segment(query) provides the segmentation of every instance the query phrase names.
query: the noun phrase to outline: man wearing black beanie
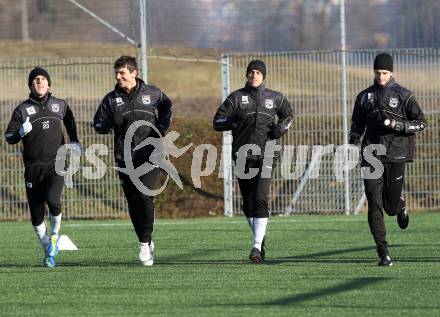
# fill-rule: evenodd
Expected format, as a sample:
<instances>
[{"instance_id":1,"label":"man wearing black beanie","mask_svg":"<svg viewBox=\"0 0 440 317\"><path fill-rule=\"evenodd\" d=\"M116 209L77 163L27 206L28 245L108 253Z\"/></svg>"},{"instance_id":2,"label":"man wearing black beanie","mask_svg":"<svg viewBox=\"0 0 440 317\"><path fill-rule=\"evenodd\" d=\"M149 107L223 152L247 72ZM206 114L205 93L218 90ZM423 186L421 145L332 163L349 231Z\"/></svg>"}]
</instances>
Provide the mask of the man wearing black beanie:
<instances>
[{"instance_id":1,"label":"man wearing black beanie","mask_svg":"<svg viewBox=\"0 0 440 317\"><path fill-rule=\"evenodd\" d=\"M254 70L258 70L262 75L264 80L266 76L266 67L264 63L260 60L252 60L248 65L246 71L246 78L250 72L251 73Z\"/></svg>"},{"instance_id":2,"label":"man wearing black beanie","mask_svg":"<svg viewBox=\"0 0 440 317\"><path fill-rule=\"evenodd\" d=\"M368 223L376 245L379 258L378 266L388 266L392 265L387 243L383 211L392 216L396 215L398 224L401 229L406 229L409 223L409 218L402 192L406 162L413 161L415 145L415 135L423 131L427 124L423 113L413 93L396 82L393 77L393 60L390 54L382 53L375 57L373 69L375 77L373 85L358 94L353 110L349 144L362 145L362 166L364 174L365 191L368 203ZM375 171L383 171L379 176L373 175Z\"/></svg>"},{"instance_id":3,"label":"man wearing black beanie","mask_svg":"<svg viewBox=\"0 0 440 317\"><path fill-rule=\"evenodd\" d=\"M50 77L48 73L45 69L42 68L37 66L38 67L33 68L29 74L28 79L28 86L31 90L32 88L32 84L34 79L38 76L42 76L47 80L49 88L51 85L51 81Z\"/></svg>"},{"instance_id":4,"label":"man wearing black beanie","mask_svg":"<svg viewBox=\"0 0 440 317\"><path fill-rule=\"evenodd\" d=\"M376 70L386 70L392 73L393 71L393 61L392 56L386 53L380 53L375 57L373 69Z\"/></svg>"},{"instance_id":5,"label":"man wearing black beanie","mask_svg":"<svg viewBox=\"0 0 440 317\"><path fill-rule=\"evenodd\" d=\"M269 216L268 193L273 170L276 164L276 154L271 152L270 147L279 142L280 137L287 132L293 120L291 105L282 93L265 88L266 68L264 61L254 60L248 64L246 71L246 84L244 88L235 91L227 97L217 111L213 121L214 130L225 131L232 130L233 142L232 147L234 160L236 164L238 181L243 201L242 209L253 233L253 241L250 256L250 260L255 263L261 263L265 258L265 236Z\"/></svg>"},{"instance_id":6,"label":"man wearing black beanie","mask_svg":"<svg viewBox=\"0 0 440 317\"><path fill-rule=\"evenodd\" d=\"M25 167L25 179L26 191L31 217L31 221L44 252L43 264L47 267L55 267L55 257L58 253L58 235L61 224L61 199L64 183L62 172L55 169L58 149L65 143L61 121L63 122L70 140L72 151L76 154L81 155L82 149L78 139L75 120L72 112L66 102L53 96L49 91L51 80L47 71L40 67L36 67L29 73L28 82L30 93L29 98L17 106L14 111L5 134L6 141L11 145L23 141L23 159ZM51 231L49 236L45 223L46 203L49 210L49 218L51 225Z\"/></svg>"}]
</instances>

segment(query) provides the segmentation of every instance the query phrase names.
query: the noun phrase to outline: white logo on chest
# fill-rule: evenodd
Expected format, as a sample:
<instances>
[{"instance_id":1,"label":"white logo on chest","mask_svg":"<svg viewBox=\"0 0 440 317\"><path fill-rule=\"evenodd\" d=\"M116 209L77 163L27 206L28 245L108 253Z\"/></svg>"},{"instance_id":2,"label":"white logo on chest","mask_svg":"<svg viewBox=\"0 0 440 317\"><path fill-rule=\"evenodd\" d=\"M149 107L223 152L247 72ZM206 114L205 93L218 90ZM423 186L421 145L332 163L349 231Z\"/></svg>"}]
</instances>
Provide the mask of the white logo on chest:
<instances>
[{"instance_id":1,"label":"white logo on chest","mask_svg":"<svg viewBox=\"0 0 440 317\"><path fill-rule=\"evenodd\" d=\"M120 106L124 104L124 102L121 97L118 97L115 99L117 106Z\"/></svg>"},{"instance_id":2,"label":"white logo on chest","mask_svg":"<svg viewBox=\"0 0 440 317\"><path fill-rule=\"evenodd\" d=\"M52 112L59 112L59 105L57 104L52 104L51 106Z\"/></svg>"},{"instance_id":3,"label":"white logo on chest","mask_svg":"<svg viewBox=\"0 0 440 317\"><path fill-rule=\"evenodd\" d=\"M248 96L242 96L241 101L242 104L249 104L249 100Z\"/></svg>"},{"instance_id":4,"label":"white logo on chest","mask_svg":"<svg viewBox=\"0 0 440 317\"><path fill-rule=\"evenodd\" d=\"M26 107L26 112L27 110L28 115L32 115L36 113L36 111L34 107L32 106L27 108Z\"/></svg>"},{"instance_id":5,"label":"white logo on chest","mask_svg":"<svg viewBox=\"0 0 440 317\"><path fill-rule=\"evenodd\" d=\"M142 98L142 103L145 104L150 104L151 102L151 96L149 95L143 95Z\"/></svg>"},{"instance_id":6,"label":"white logo on chest","mask_svg":"<svg viewBox=\"0 0 440 317\"><path fill-rule=\"evenodd\" d=\"M265 107L268 109L272 109L274 106L274 100L272 99L265 99Z\"/></svg>"},{"instance_id":7,"label":"white logo on chest","mask_svg":"<svg viewBox=\"0 0 440 317\"><path fill-rule=\"evenodd\" d=\"M49 129L50 128L49 121L46 121L42 122L42 129Z\"/></svg>"},{"instance_id":8,"label":"white logo on chest","mask_svg":"<svg viewBox=\"0 0 440 317\"><path fill-rule=\"evenodd\" d=\"M398 104L398 98L390 98L389 105L392 108L396 108Z\"/></svg>"}]
</instances>

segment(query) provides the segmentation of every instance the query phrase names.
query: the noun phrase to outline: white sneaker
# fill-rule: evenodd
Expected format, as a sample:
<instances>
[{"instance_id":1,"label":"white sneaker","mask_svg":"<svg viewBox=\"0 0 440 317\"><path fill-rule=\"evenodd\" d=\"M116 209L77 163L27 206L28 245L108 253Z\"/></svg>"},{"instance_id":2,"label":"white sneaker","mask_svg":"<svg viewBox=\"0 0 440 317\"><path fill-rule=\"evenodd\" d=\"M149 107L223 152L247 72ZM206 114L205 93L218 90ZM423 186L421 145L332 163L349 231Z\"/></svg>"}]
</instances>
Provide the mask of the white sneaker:
<instances>
[{"instance_id":1,"label":"white sneaker","mask_svg":"<svg viewBox=\"0 0 440 317\"><path fill-rule=\"evenodd\" d=\"M143 266L152 266L154 262L154 257L153 255L154 245L152 241L149 245L149 243L140 243L139 259Z\"/></svg>"}]
</instances>

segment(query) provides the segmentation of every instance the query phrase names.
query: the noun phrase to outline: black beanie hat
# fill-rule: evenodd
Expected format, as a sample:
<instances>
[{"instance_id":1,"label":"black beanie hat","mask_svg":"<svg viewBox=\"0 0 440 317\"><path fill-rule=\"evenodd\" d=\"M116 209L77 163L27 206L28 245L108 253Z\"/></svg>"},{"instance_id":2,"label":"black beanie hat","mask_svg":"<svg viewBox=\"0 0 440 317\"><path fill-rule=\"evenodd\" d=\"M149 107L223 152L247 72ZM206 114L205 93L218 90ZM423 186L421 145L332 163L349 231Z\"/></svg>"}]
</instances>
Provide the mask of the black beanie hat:
<instances>
[{"instance_id":1,"label":"black beanie hat","mask_svg":"<svg viewBox=\"0 0 440 317\"><path fill-rule=\"evenodd\" d=\"M246 71L246 76L253 70L257 70L261 72L263 76L263 80L266 76L266 67L263 61L259 60L252 60L248 65Z\"/></svg>"},{"instance_id":2,"label":"black beanie hat","mask_svg":"<svg viewBox=\"0 0 440 317\"><path fill-rule=\"evenodd\" d=\"M374 64L374 70L386 70L392 72L393 72L393 61L392 56L386 53L380 53L375 57Z\"/></svg>"},{"instance_id":3,"label":"black beanie hat","mask_svg":"<svg viewBox=\"0 0 440 317\"><path fill-rule=\"evenodd\" d=\"M49 87L50 85L51 87L51 82L50 77L48 73L45 69L42 68L37 66L29 73L28 84L29 87L31 87L32 83L35 78L36 77L40 75L45 77L47 79Z\"/></svg>"}]
</instances>

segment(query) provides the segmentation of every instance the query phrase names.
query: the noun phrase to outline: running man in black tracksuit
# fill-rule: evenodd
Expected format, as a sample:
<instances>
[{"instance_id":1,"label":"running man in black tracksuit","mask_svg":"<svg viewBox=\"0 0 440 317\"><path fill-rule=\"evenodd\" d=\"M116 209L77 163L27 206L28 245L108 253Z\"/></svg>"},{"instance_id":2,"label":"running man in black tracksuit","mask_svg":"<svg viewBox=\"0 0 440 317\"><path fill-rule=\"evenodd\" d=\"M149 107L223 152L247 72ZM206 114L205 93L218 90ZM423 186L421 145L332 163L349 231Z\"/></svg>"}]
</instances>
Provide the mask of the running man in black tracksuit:
<instances>
[{"instance_id":1,"label":"running man in black tracksuit","mask_svg":"<svg viewBox=\"0 0 440 317\"><path fill-rule=\"evenodd\" d=\"M392 75L393 69L393 60L389 54L382 53L376 56L374 63L375 80L373 85L360 93L357 97L353 112L349 143L359 145L363 134L362 149L370 145L381 145L384 152L371 153L383 164L384 172L379 178L370 179L364 178L365 191L368 203L368 220L371 231L376 244L379 257L379 265L384 266L392 265L386 238L383 210L391 216L397 215L397 223L402 230L408 227L409 218L402 192L404 181L405 163L413 161L415 142L415 134L419 133L425 129L426 123L424 116L413 93L396 83ZM361 165L373 172L375 169L372 163L365 159L365 150Z\"/></svg>"},{"instance_id":2,"label":"running man in black tracksuit","mask_svg":"<svg viewBox=\"0 0 440 317\"><path fill-rule=\"evenodd\" d=\"M276 162L274 158L269 165L264 159L267 141L279 139L289 128L293 120L293 116L291 106L287 99L281 93L263 87L266 74L266 67L262 61L254 60L249 63L246 72L247 81L245 87L235 91L227 97L218 110L213 121L214 130L225 131L232 130L233 142L232 147L234 159L239 171L240 151L241 146L256 145L260 149L261 153L245 153L244 173L249 174L250 169L257 169L258 173L249 179L238 175L238 181L243 201L242 208L253 233L253 243L250 258L252 262L259 263L265 259L265 235L269 216L268 195L272 172Z\"/></svg>"},{"instance_id":3,"label":"running man in black tracksuit","mask_svg":"<svg viewBox=\"0 0 440 317\"><path fill-rule=\"evenodd\" d=\"M122 169L131 163L126 161L126 153L124 153L124 140L128 130L141 120L146 121L151 125L143 125L135 130L131 144L127 144L127 150L131 155L131 160L135 168L140 166L144 163L150 162L150 155L155 148L150 145L135 150L136 146L149 137L158 138L159 136L154 127L162 134L167 130L170 125L172 112L172 105L170 99L159 89L151 85L147 85L141 80L137 78L138 72L136 58L128 56L122 56L114 63L115 76L117 83L114 90L107 94L102 101L94 117L94 126L96 131L101 134L106 134L114 130L114 152L116 164ZM154 212L153 197L140 191L127 174L119 171L119 176L128 204L130 217L140 243L139 259L144 266L152 266L154 261L152 236L154 220ZM154 190L161 170L155 165L150 163L153 168L144 175L140 176L140 181L150 190Z\"/></svg>"},{"instance_id":4,"label":"running man in black tracksuit","mask_svg":"<svg viewBox=\"0 0 440 317\"><path fill-rule=\"evenodd\" d=\"M44 266L55 267L55 257L58 252L57 241L61 223L61 205L60 201L64 184L64 176L57 173L55 169L57 151L65 143L62 128L63 122L69 137L73 152L80 155L82 151L81 145L79 144L74 117L66 101L56 98L48 91L51 83L49 75L46 70L36 67L29 73L28 84L31 91L29 98L15 108L12 117L5 134L6 141L10 144L15 144L23 140L23 159L25 167L25 177L26 192L30 210L32 224L45 253ZM51 236L48 236L45 222L46 204L49 208L49 217L51 225Z\"/></svg>"}]
</instances>

